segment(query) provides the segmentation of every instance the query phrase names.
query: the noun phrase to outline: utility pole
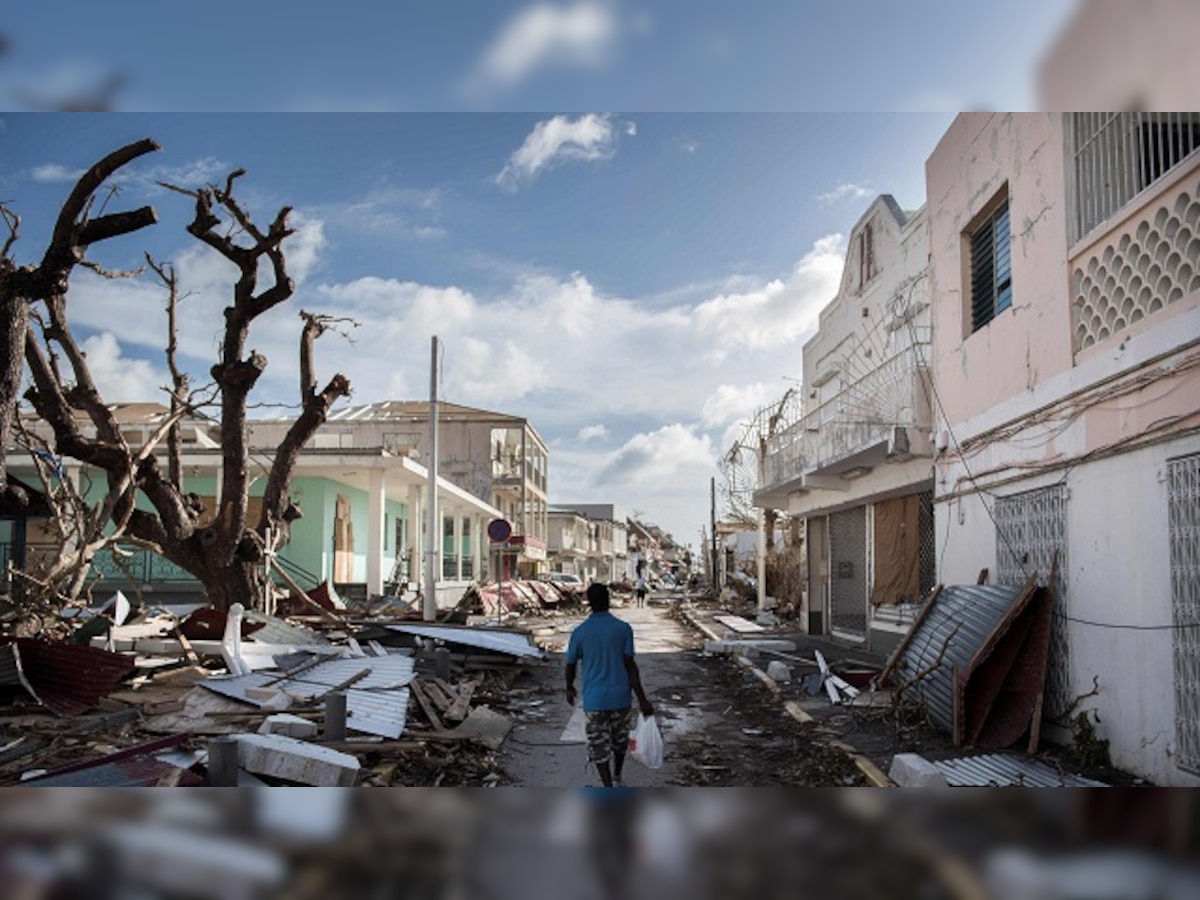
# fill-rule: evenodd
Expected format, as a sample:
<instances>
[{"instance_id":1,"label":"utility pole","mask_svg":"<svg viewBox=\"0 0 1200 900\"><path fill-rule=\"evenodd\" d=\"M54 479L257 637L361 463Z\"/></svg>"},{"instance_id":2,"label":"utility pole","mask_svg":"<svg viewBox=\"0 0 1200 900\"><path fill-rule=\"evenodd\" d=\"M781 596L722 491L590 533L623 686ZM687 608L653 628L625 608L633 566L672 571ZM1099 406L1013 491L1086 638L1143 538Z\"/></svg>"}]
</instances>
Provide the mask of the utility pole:
<instances>
[{"instance_id":1,"label":"utility pole","mask_svg":"<svg viewBox=\"0 0 1200 900\"><path fill-rule=\"evenodd\" d=\"M427 538L423 621L434 621L436 617L437 603L436 599L437 569L440 559L441 527L437 493L439 449L438 432L438 398L437 377L439 342L437 335L431 338L430 402L429 406L430 426L430 459L428 467Z\"/></svg>"},{"instance_id":2,"label":"utility pole","mask_svg":"<svg viewBox=\"0 0 1200 900\"><path fill-rule=\"evenodd\" d=\"M714 596L719 595L720 587L718 583L718 547L716 527L716 502L715 477L711 477L710 482L710 498L711 552L712 565L711 570L711 585Z\"/></svg>"}]
</instances>

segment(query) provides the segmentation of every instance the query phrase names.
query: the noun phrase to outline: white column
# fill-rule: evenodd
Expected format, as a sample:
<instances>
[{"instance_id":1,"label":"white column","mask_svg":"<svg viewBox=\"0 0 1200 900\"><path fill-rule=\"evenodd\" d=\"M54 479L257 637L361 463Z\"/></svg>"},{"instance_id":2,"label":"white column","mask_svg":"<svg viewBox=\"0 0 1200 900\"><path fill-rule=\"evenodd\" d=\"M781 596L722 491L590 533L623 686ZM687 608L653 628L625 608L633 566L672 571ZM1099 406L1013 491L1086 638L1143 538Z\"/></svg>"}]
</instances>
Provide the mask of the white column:
<instances>
[{"instance_id":1,"label":"white column","mask_svg":"<svg viewBox=\"0 0 1200 900\"><path fill-rule=\"evenodd\" d=\"M386 504L385 471L381 469L370 469L369 483L367 542L367 592L369 597L383 594L384 518Z\"/></svg>"},{"instance_id":2,"label":"white column","mask_svg":"<svg viewBox=\"0 0 1200 900\"><path fill-rule=\"evenodd\" d=\"M483 550L486 526L482 517L475 515L472 519L471 533L472 535L473 575L474 580L480 580L482 574Z\"/></svg>"},{"instance_id":3,"label":"white column","mask_svg":"<svg viewBox=\"0 0 1200 900\"><path fill-rule=\"evenodd\" d=\"M454 515L453 534L454 546L456 565L456 580L460 582L463 580L462 571L462 520L462 516L456 512Z\"/></svg>"},{"instance_id":4,"label":"white column","mask_svg":"<svg viewBox=\"0 0 1200 900\"><path fill-rule=\"evenodd\" d=\"M408 575L410 584L420 585L422 577L423 568L422 564L423 558L422 554L423 548L422 533L424 522L424 511L422 501L423 490L421 485L416 485L409 488L408 515L408 548L410 564Z\"/></svg>"}]
</instances>

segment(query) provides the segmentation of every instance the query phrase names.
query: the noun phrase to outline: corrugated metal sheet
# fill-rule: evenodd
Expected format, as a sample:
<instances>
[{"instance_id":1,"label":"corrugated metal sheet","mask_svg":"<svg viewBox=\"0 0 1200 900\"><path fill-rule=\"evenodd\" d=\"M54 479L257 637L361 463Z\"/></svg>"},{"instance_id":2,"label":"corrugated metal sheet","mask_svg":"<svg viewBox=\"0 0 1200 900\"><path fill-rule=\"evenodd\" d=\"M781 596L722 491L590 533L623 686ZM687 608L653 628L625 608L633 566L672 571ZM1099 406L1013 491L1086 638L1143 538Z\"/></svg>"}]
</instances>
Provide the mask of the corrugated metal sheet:
<instances>
[{"instance_id":1,"label":"corrugated metal sheet","mask_svg":"<svg viewBox=\"0 0 1200 900\"><path fill-rule=\"evenodd\" d=\"M324 636L314 630L290 623L282 619L247 609L243 614L244 620L263 627L252 633L250 639L257 642L282 645L307 646L329 645L330 641Z\"/></svg>"},{"instance_id":2,"label":"corrugated metal sheet","mask_svg":"<svg viewBox=\"0 0 1200 900\"><path fill-rule=\"evenodd\" d=\"M329 660L281 681L279 672L259 671L237 677L215 676L199 683L205 688L233 699L259 706L263 701L247 697L246 689L250 687L273 687L293 695L316 697L367 668L371 673L347 690L348 727L354 730L391 738L399 737L404 728L409 698L406 685L415 677L415 660L409 655L391 654L384 657L349 658Z\"/></svg>"},{"instance_id":3,"label":"corrugated metal sheet","mask_svg":"<svg viewBox=\"0 0 1200 900\"><path fill-rule=\"evenodd\" d=\"M0 643L9 648L0 658L0 672L6 683L22 685L41 704L60 716L78 715L98 705L101 699L113 691L119 682L134 669L134 659L97 648L50 642L31 638L0 638Z\"/></svg>"},{"instance_id":4,"label":"corrugated metal sheet","mask_svg":"<svg viewBox=\"0 0 1200 900\"><path fill-rule=\"evenodd\" d=\"M1063 773L1042 762L1022 757L1002 754L992 754L937 761L932 764L942 772L950 786L1015 786L1038 787L1107 787L1104 783L1067 773Z\"/></svg>"},{"instance_id":5,"label":"corrugated metal sheet","mask_svg":"<svg viewBox=\"0 0 1200 900\"><path fill-rule=\"evenodd\" d=\"M1038 696L1044 685L1051 613L1049 593L1032 583L1021 586L944 586L885 667L892 685L911 683L907 696L918 699L938 726L951 733L957 743L996 749L1011 745L1028 729Z\"/></svg>"},{"instance_id":6,"label":"corrugated metal sheet","mask_svg":"<svg viewBox=\"0 0 1200 900\"><path fill-rule=\"evenodd\" d=\"M408 686L391 690L373 692L353 689L347 690L347 727L353 730L392 739L399 738L405 727L410 692Z\"/></svg>"},{"instance_id":7,"label":"corrugated metal sheet","mask_svg":"<svg viewBox=\"0 0 1200 900\"><path fill-rule=\"evenodd\" d=\"M520 633L469 627L461 627L427 624L397 624L385 626L390 630L443 641L450 643L456 643L525 658L543 658L546 652L534 643L530 635Z\"/></svg>"}]
</instances>

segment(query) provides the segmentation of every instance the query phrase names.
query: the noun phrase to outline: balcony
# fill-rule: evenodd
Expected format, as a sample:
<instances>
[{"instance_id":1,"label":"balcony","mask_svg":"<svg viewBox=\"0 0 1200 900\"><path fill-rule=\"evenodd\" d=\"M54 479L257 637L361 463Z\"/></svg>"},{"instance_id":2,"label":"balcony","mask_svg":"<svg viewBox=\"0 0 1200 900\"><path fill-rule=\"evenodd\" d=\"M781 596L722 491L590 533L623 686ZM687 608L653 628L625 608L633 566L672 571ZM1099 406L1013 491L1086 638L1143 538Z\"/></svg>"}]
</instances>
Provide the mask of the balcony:
<instances>
[{"instance_id":1,"label":"balcony","mask_svg":"<svg viewBox=\"0 0 1200 900\"><path fill-rule=\"evenodd\" d=\"M884 461L928 454L927 437L932 422L928 385L928 370L918 362L920 356L911 345L868 372L824 403L807 411L799 420L768 440L762 481L755 503L771 503L792 492L813 489L824 476L851 478Z\"/></svg>"}]
</instances>

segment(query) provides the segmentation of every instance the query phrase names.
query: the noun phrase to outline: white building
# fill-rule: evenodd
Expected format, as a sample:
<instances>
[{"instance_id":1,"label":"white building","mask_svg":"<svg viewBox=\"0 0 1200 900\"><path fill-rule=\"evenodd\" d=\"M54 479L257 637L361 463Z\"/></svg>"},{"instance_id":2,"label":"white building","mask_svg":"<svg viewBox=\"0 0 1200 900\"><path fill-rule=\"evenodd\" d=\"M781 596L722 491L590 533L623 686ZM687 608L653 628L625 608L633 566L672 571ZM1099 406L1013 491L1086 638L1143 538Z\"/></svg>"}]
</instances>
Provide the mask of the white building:
<instances>
[{"instance_id":1,"label":"white building","mask_svg":"<svg viewBox=\"0 0 1200 900\"><path fill-rule=\"evenodd\" d=\"M802 403L783 406L784 418L768 438L759 490L754 495L755 505L807 520L808 584L806 626L811 633L828 633L886 651L907 629L920 598L934 585L930 396L928 384L929 322L928 248L925 211L903 212L890 195L881 195L868 208L853 228L839 292L820 314L818 333L803 348Z\"/></svg>"}]
</instances>

